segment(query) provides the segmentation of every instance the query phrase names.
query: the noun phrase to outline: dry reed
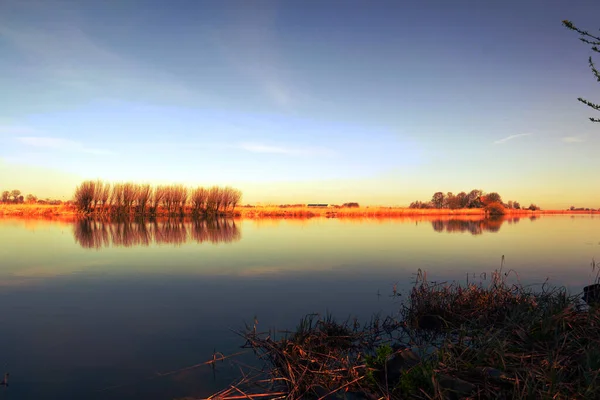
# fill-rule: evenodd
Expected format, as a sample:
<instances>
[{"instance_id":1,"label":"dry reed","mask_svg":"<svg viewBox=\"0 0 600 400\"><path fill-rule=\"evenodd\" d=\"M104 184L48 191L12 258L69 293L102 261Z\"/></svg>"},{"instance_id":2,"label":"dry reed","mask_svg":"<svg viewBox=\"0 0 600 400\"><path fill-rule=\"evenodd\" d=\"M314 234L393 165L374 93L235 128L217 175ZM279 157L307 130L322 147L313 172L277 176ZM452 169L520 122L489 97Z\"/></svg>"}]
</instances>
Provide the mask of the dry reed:
<instances>
[{"instance_id":1,"label":"dry reed","mask_svg":"<svg viewBox=\"0 0 600 400\"><path fill-rule=\"evenodd\" d=\"M74 206L66 204L58 205L36 204L12 204L0 204L0 217L22 217L29 218L61 216L75 216L77 212Z\"/></svg>"},{"instance_id":2,"label":"dry reed","mask_svg":"<svg viewBox=\"0 0 600 400\"><path fill-rule=\"evenodd\" d=\"M571 296L562 288L551 288L545 284L538 290L521 285L514 271L505 272L501 269L493 273L490 285L428 282L425 274L419 273L415 284L398 317L376 318L362 328L357 321L336 322L332 317L306 316L294 332L282 332L284 337L277 339L274 332L257 333L255 324L241 333L247 344L264 363L264 368L211 398L216 399L250 398L287 399L343 397L369 399L535 399L542 398L569 399L600 398L600 312L598 307L586 307L577 296Z\"/></svg>"},{"instance_id":3,"label":"dry reed","mask_svg":"<svg viewBox=\"0 0 600 400\"><path fill-rule=\"evenodd\" d=\"M317 217L330 218L390 218L424 216L446 216L469 217L473 216L486 217L486 210L482 208L452 209L419 209L400 207L352 207L348 208L342 207L318 207L298 206L288 207L272 205L270 206L242 206L237 211L237 215L243 218L253 219L256 218L313 218ZM505 209L505 216L523 216L553 214L595 214L600 213L597 211L544 210L538 210L534 211L528 210Z\"/></svg>"}]
</instances>

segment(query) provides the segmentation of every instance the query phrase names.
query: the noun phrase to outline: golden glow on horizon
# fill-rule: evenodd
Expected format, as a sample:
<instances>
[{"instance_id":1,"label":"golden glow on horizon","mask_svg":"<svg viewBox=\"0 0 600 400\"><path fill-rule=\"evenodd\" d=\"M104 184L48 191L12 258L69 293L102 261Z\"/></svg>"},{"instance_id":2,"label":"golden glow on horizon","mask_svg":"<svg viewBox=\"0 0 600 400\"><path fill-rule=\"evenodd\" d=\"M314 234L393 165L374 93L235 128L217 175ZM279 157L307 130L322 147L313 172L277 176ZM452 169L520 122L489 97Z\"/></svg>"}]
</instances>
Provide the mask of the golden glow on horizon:
<instances>
[{"instance_id":1,"label":"golden glow on horizon","mask_svg":"<svg viewBox=\"0 0 600 400\"><path fill-rule=\"evenodd\" d=\"M468 182L468 179L456 179L450 182L444 182L435 176L425 180L420 179L416 176L404 176L389 174L381 174L372 178L285 182L247 182L241 177L237 182L221 182L220 185L229 185L239 188L243 193L241 204L250 204L275 205L320 202L318 203L341 204L347 202L358 202L362 205L379 206L408 206L413 200L427 201L437 191L457 193L474 189L500 193L505 201L516 200L523 205L534 203L545 209L565 209L572 205L579 207L600 208L600 187L589 183L596 179L594 171L588 171L571 177L567 172L558 174L554 179L549 174L543 173L544 179L530 179L526 181L513 178L495 182ZM81 177L76 174L45 168L25 165L9 164L0 160L0 191L18 189L25 195L31 193L42 199L47 198L70 199L77 185L85 179L103 179L99 177ZM191 186L212 184L212 182L180 182ZM145 181L140 183L160 184L177 182L175 178L172 182Z\"/></svg>"}]
</instances>

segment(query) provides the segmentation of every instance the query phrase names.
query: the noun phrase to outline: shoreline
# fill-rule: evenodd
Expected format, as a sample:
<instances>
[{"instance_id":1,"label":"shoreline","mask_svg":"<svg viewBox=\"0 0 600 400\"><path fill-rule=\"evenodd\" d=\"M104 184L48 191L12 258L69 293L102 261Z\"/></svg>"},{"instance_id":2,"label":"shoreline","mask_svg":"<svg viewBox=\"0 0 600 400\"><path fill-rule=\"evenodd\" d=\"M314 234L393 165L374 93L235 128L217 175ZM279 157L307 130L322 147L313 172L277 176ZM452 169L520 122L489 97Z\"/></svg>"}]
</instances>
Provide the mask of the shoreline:
<instances>
[{"instance_id":1,"label":"shoreline","mask_svg":"<svg viewBox=\"0 0 600 400\"><path fill-rule=\"evenodd\" d=\"M289 218L397 218L421 216L460 217L478 217L485 218L487 215L484 209L413 209L405 207L370 207L348 208L316 207L254 206L242 206L227 215L221 215L217 218L255 219L268 218L284 219ZM70 217L74 218L85 217L109 218L115 216L95 213L83 214L77 211L76 207L71 205L0 204L0 218L8 217L29 218L55 218ZM507 209L505 214L499 217L510 217L548 215L595 215L600 214L600 210L521 210ZM155 215L136 215L132 213L122 215L122 217L145 218L170 218L164 213L159 213ZM185 212L183 218L196 218L191 212ZM182 215L175 215L170 217L177 218Z\"/></svg>"},{"instance_id":2,"label":"shoreline","mask_svg":"<svg viewBox=\"0 0 600 400\"><path fill-rule=\"evenodd\" d=\"M249 325L237 332L246 343L241 347L254 353L263 363L262 368L249 368L240 362L241 377L209 398L233 398L238 393L244 393L246 398L281 399L327 398L337 393L363 399L451 399L474 398L488 399L505 398L523 399L538 398L600 398L600 389L596 382L600 369L597 347L600 342L597 326L600 321L598 285L584 286L583 293L569 294L563 287L543 287L537 290L520 284L517 272L510 270L505 272L502 267L492 273L490 283L428 282L426 273L419 270L414 286L397 311L386 316L375 314L371 320L363 323L351 318L339 322L330 314L309 314L303 317L295 330L261 332ZM394 289L392 297L398 299L401 294Z\"/></svg>"}]
</instances>

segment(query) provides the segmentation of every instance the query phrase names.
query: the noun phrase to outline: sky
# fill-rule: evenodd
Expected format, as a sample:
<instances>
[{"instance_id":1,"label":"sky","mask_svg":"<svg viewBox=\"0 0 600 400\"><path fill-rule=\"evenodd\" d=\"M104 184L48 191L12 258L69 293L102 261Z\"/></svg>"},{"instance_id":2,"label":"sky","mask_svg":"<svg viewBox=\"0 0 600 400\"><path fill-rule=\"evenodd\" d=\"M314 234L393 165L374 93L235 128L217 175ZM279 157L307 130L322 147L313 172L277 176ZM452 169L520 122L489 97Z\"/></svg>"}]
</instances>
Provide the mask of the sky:
<instances>
[{"instance_id":1,"label":"sky","mask_svg":"<svg viewBox=\"0 0 600 400\"><path fill-rule=\"evenodd\" d=\"M504 199L537 204L543 208L600 207L596 152L600 149L600 125L589 122L595 112L576 100L579 96L600 102L600 88L586 62L592 51L560 23L566 18L590 32L600 28L600 1L519 0L487 1L468 0L342 1L293 0L287 1L134 0L116 1L0 0L0 190L16 189L43 197L69 199L78 183L89 178L114 182L181 183L192 186L230 185L243 190L243 204L324 203L359 202L366 205L406 206L414 200L428 200L437 191L457 193L474 189L500 193Z\"/></svg>"}]
</instances>

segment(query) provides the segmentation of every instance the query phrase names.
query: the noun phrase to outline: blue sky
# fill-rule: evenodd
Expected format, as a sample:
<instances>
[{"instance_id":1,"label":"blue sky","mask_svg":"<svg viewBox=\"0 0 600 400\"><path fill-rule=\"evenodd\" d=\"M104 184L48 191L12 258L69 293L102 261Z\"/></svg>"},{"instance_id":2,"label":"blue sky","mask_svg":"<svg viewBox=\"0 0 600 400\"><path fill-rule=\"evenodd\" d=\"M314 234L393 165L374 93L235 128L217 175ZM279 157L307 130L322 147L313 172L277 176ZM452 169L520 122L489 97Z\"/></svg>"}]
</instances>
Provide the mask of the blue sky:
<instances>
[{"instance_id":1,"label":"blue sky","mask_svg":"<svg viewBox=\"0 0 600 400\"><path fill-rule=\"evenodd\" d=\"M0 190L17 188L43 196L69 198L76 183L87 178L158 183L177 182L193 185L235 185L244 191L244 203L359 202L368 204L407 205L411 200L429 198L433 192L479 189L501 192L505 199L535 202L547 208L574 205L598 207L597 151L600 147L600 125L588 122L592 110L576 102L578 96L599 100L600 93L586 62L591 51L560 23L566 18L591 31L599 28L600 3L593 1L315 1L110 1L0 0Z\"/></svg>"}]
</instances>

